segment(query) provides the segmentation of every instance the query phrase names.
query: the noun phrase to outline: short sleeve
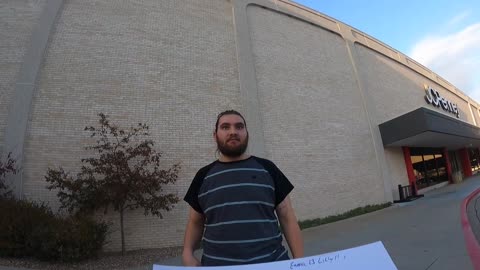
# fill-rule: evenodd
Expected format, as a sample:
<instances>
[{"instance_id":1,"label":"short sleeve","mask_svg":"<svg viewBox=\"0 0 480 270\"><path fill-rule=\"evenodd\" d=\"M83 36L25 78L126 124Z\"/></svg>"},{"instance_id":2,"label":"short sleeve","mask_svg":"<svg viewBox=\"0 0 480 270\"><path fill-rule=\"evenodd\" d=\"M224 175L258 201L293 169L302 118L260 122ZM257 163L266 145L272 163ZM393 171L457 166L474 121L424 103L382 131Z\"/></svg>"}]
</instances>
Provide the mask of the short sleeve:
<instances>
[{"instance_id":1,"label":"short sleeve","mask_svg":"<svg viewBox=\"0 0 480 270\"><path fill-rule=\"evenodd\" d=\"M199 213L203 214L203 211L199 203L198 198L199 191L205 177L210 169L214 164L215 163L212 163L208 165L199 170L192 181L192 182L184 198L184 202L185 201L195 210Z\"/></svg>"},{"instance_id":2,"label":"short sleeve","mask_svg":"<svg viewBox=\"0 0 480 270\"><path fill-rule=\"evenodd\" d=\"M274 163L270 161L265 159L257 158L257 161L264 166L266 170L267 170L274 181L275 187L275 207L281 203L293 189L294 187L288 179Z\"/></svg>"}]
</instances>

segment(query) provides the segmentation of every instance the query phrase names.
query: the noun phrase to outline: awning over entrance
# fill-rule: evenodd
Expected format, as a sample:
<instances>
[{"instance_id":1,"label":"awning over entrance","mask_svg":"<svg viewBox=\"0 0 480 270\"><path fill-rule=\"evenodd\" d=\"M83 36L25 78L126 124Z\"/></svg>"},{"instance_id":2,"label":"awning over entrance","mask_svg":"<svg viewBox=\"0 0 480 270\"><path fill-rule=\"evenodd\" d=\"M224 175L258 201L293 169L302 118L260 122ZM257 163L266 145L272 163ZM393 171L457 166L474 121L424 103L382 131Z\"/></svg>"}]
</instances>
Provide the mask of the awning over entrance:
<instances>
[{"instance_id":1,"label":"awning over entrance","mask_svg":"<svg viewBox=\"0 0 480 270\"><path fill-rule=\"evenodd\" d=\"M432 147L445 147L449 150L453 150L471 147L480 147L480 128L440 113L422 107L379 125L380 130L384 146Z\"/></svg>"}]
</instances>

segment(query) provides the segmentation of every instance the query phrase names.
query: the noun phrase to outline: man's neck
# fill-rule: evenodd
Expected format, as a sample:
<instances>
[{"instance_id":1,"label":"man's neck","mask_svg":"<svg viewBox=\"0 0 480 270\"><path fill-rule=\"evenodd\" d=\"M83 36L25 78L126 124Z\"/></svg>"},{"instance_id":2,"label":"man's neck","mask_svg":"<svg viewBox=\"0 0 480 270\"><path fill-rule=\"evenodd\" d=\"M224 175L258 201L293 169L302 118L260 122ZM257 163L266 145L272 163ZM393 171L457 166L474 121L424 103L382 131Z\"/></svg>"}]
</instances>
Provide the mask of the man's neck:
<instances>
[{"instance_id":1,"label":"man's neck","mask_svg":"<svg viewBox=\"0 0 480 270\"><path fill-rule=\"evenodd\" d=\"M222 162L232 162L244 160L249 158L251 156L245 153L237 157L224 156L226 155L221 154L218 160Z\"/></svg>"}]
</instances>

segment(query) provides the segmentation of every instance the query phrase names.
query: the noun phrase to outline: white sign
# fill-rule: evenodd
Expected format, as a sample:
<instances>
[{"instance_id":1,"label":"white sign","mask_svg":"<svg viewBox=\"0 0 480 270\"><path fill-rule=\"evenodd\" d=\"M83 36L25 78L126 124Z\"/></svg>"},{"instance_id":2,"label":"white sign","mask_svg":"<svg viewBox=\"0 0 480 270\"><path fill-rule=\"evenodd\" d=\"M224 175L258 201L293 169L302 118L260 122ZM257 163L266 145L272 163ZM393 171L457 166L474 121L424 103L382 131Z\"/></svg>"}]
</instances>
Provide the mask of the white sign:
<instances>
[{"instance_id":1,"label":"white sign","mask_svg":"<svg viewBox=\"0 0 480 270\"><path fill-rule=\"evenodd\" d=\"M153 265L153 270L198 270L202 269L219 270L245 270L249 269L262 270L315 270L319 269L324 270L357 270L361 269L398 270L391 259L382 242L373 243L358 247L325 254L285 261L281 261L268 263L233 266L205 267L183 267L171 266Z\"/></svg>"},{"instance_id":2,"label":"white sign","mask_svg":"<svg viewBox=\"0 0 480 270\"><path fill-rule=\"evenodd\" d=\"M427 103L437 107L441 107L442 109L455 115L459 118L459 112L457 104L453 103L450 101L441 96L439 92L432 88L426 85L425 86L425 93L426 91L425 99Z\"/></svg>"}]
</instances>

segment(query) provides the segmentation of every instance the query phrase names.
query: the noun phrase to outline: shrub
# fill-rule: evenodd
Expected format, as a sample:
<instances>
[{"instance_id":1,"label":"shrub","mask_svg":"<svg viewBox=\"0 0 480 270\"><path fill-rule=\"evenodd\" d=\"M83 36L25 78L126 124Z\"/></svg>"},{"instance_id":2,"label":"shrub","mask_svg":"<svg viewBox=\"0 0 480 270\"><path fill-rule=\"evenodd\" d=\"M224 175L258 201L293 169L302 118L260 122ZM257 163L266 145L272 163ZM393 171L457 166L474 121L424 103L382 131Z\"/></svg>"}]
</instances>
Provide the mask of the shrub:
<instances>
[{"instance_id":1,"label":"shrub","mask_svg":"<svg viewBox=\"0 0 480 270\"><path fill-rule=\"evenodd\" d=\"M41 260L58 260L68 262L72 262L94 257L96 257L104 244L108 228L105 223L97 223L91 217L78 215L64 218L57 216L44 204L11 198L4 198L0 200L0 232L0 256L15 257L32 257Z\"/></svg>"},{"instance_id":2,"label":"shrub","mask_svg":"<svg viewBox=\"0 0 480 270\"><path fill-rule=\"evenodd\" d=\"M2 198L0 201L0 230L0 256L7 256L19 257L30 256L35 256L38 247L35 243L35 239L44 228L48 228L55 225L55 216L52 212L46 205L22 200L17 200L13 198ZM39 238L46 239L50 239L50 236L45 234Z\"/></svg>"},{"instance_id":3,"label":"shrub","mask_svg":"<svg viewBox=\"0 0 480 270\"><path fill-rule=\"evenodd\" d=\"M99 252L104 244L108 230L108 225L105 223L99 223L93 220L93 218L85 215L77 215L66 218L63 222L65 222L60 231L59 243L59 256L62 261L71 262L91 258L97 258Z\"/></svg>"}]
</instances>

